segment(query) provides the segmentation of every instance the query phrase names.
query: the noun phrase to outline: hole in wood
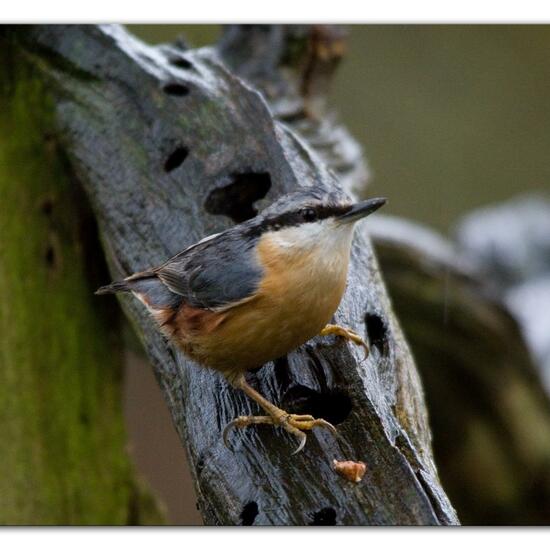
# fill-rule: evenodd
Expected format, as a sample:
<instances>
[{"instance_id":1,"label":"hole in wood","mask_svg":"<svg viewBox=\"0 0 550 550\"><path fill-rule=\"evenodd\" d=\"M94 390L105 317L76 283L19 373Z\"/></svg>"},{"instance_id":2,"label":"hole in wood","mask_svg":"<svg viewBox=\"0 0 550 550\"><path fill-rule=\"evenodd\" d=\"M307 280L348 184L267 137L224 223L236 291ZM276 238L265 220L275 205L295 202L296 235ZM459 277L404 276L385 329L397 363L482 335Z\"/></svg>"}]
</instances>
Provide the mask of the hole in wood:
<instances>
[{"instance_id":1,"label":"hole in wood","mask_svg":"<svg viewBox=\"0 0 550 550\"><path fill-rule=\"evenodd\" d=\"M365 316L365 322L369 347L373 347L377 349L379 353L383 355L387 354L388 350L387 329L386 325L380 316L376 314L367 313Z\"/></svg>"},{"instance_id":2,"label":"hole in wood","mask_svg":"<svg viewBox=\"0 0 550 550\"><path fill-rule=\"evenodd\" d=\"M53 209L53 200L49 198L45 198L40 207L42 212L47 216L51 216Z\"/></svg>"},{"instance_id":3,"label":"hole in wood","mask_svg":"<svg viewBox=\"0 0 550 550\"><path fill-rule=\"evenodd\" d=\"M259 512L258 506L256 502L250 501L244 505L243 509L240 515L242 525L247 526L253 525L254 522Z\"/></svg>"},{"instance_id":4,"label":"hole in wood","mask_svg":"<svg viewBox=\"0 0 550 550\"><path fill-rule=\"evenodd\" d=\"M327 526L336 525L336 512L333 508L329 507L325 507L314 513L310 525L317 526Z\"/></svg>"},{"instance_id":5,"label":"hole in wood","mask_svg":"<svg viewBox=\"0 0 550 550\"><path fill-rule=\"evenodd\" d=\"M232 174L228 184L217 188L210 192L204 204L205 209L208 213L216 215L224 215L230 218L236 223L240 223L255 216L258 212L254 207L255 202L265 197L271 187L271 179L268 173L243 172L245 173Z\"/></svg>"},{"instance_id":6,"label":"hole in wood","mask_svg":"<svg viewBox=\"0 0 550 550\"><path fill-rule=\"evenodd\" d=\"M182 84L176 83L171 83L164 85L163 90L166 94L176 96L182 97L188 95L190 91L188 87Z\"/></svg>"},{"instance_id":7,"label":"hole in wood","mask_svg":"<svg viewBox=\"0 0 550 550\"><path fill-rule=\"evenodd\" d=\"M186 147L180 146L173 151L165 161L164 168L166 172L170 172L174 170L180 166L184 162L188 155L189 151Z\"/></svg>"},{"instance_id":8,"label":"hole in wood","mask_svg":"<svg viewBox=\"0 0 550 550\"><path fill-rule=\"evenodd\" d=\"M352 406L351 398L343 389L337 388L328 389L322 393L302 385L295 385L286 392L281 400L283 409L290 413L303 414L308 414L315 417L324 419L334 425L338 425L346 420L351 412Z\"/></svg>"},{"instance_id":9,"label":"hole in wood","mask_svg":"<svg viewBox=\"0 0 550 550\"><path fill-rule=\"evenodd\" d=\"M55 265L55 260L56 260L54 247L52 245L48 245L48 247L47 247L44 255L44 259L46 263L49 268L53 268Z\"/></svg>"},{"instance_id":10,"label":"hole in wood","mask_svg":"<svg viewBox=\"0 0 550 550\"><path fill-rule=\"evenodd\" d=\"M179 68L184 69L189 69L193 68L193 64L188 60L183 57L179 56L177 57L173 57L170 61L171 64Z\"/></svg>"}]
</instances>

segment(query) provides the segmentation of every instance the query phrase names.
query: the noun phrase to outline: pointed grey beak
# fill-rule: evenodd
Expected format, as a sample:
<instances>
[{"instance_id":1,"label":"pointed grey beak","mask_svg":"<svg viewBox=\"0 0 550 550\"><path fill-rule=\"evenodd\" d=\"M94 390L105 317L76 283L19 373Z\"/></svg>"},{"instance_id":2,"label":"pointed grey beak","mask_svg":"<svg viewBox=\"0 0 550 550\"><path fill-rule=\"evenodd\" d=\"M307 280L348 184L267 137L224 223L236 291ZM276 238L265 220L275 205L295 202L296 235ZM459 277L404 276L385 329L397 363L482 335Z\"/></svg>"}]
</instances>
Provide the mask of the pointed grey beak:
<instances>
[{"instance_id":1,"label":"pointed grey beak","mask_svg":"<svg viewBox=\"0 0 550 550\"><path fill-rule=\"evenodd\" d=\"M384 198L373 198L354 204L348 212L337 217L337 221L341 223L353 223L366 216L374 212L384 205L388 201Z\"/></svg>"}]
</instances>

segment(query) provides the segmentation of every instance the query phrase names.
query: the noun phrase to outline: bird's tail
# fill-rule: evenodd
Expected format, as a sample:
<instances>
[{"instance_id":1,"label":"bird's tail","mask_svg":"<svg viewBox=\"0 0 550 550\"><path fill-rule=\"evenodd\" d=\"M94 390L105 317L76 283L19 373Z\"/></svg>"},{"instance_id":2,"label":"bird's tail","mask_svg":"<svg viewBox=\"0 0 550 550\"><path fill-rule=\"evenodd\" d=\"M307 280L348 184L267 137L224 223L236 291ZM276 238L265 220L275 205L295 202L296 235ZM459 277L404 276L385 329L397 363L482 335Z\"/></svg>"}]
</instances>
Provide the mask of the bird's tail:
<instances>
[{"instance_id":1,"label":"bird's tail","mask_svg":"<svg viewBox=\"0 0 550 550\"><path fill-rule=\"evenodd\" d=\"M131 289L129 284L125 281L117 281L119 282L114 282L108 285L100 287L95 293L97 295L109 294L113 293L122 292L129 292Z\"/></svg>"}]
</instances>

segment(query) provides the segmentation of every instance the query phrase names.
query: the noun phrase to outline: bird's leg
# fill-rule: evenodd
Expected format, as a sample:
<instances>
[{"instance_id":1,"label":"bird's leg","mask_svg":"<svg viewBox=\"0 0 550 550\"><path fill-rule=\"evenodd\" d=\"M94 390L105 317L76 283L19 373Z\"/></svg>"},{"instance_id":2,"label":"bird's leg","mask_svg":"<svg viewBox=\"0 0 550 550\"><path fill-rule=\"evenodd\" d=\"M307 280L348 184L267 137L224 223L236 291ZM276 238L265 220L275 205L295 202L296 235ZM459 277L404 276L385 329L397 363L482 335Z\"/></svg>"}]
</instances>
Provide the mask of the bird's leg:
<instances>
[{"instance_id":1,"label":"bird's leg","mask_svg":"<svg viewBox=\"0 0 550 550\"><path fill-rule=\"evenodd\" d=\"M310 415L306 415L290 414L274 405L255 390L246 382L244 375L240 375L233 383L235 387L240 389L256 402L267 412L269 416L239 416L229 423L225 428L223 434L224 443L228 447L227 435L232 428L241 428L255 424L268 424L280 426L300 440L300 444L293 454L295 454L302 450L306 442L307 435L303 432L318 427L327 429L335 435L337 434L335 427L331 424L323 419L317 419Z\"/></svg>"},{"instance_id":2,"label":"bird's leg","mask_svg":"<svg viewBox=\"0 0 550 550\"><path fill-rule=\"evenodd\" d=\"M319 332L320 336L334 335L343 337L349 340L355 344L363 347L365 351L365 359L369 354L369 348L367 344L361 336L351 329L342 327L338 325L328 324Z\"/></svg>"}]
</instances>

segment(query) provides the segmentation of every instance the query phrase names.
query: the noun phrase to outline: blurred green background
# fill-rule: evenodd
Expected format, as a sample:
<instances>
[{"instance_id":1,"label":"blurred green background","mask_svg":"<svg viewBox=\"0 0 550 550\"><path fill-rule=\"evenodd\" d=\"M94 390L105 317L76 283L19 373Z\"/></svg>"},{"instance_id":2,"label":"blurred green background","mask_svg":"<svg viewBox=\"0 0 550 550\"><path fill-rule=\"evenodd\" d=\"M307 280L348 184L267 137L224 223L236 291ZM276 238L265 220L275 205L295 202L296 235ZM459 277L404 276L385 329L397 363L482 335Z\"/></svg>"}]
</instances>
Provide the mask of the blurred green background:
<instances>
[{"instance_id":1,"label":"blurred green background","mask_svg":"<svg viewBox=\"0 0 550 550\"><path fill-rule=\"evenodd\" d=\"M348 52L338 72L332 88L332 103L351 132L363 144L371 171L371 193L390 198L386 212L422 221L445 231L464 213L474 208L505 199L522 192L533 190L550 190L550 26L532 25L351 25L349 29ZM129 25L131 30L145 40L154 43L172 40L183 33L191 46L202 46L212 43L220 35L220 25Z\"/></svg>"}]
</instances>

